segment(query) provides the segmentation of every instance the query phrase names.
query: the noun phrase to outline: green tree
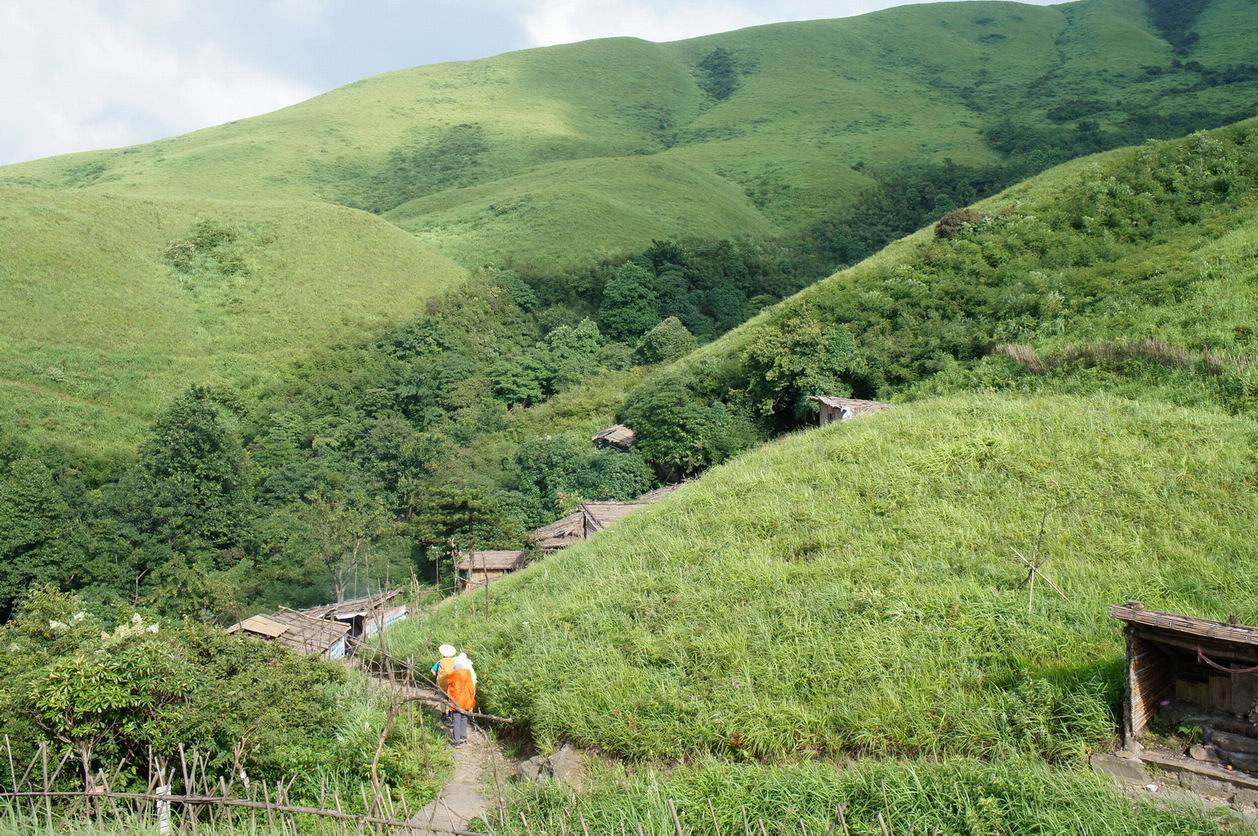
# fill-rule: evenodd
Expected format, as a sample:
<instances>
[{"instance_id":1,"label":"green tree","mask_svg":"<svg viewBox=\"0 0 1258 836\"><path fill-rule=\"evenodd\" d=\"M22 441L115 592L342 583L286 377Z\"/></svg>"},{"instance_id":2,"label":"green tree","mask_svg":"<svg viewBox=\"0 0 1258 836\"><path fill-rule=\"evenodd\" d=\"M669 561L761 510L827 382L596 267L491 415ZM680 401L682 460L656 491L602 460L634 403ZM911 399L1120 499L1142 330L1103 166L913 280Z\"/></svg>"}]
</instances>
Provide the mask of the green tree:
<instances>
[{"instance_id":1,"label":"green tree","mask_svg":"<svg viewBox=\"0 0 1258 836\"><path fill-rule=\"evenodd\" d=\"M825 324L811 309L791 311L780 321L760 329L743 354L751 399L760 414L772 418L780 425L789 425L800 420L811 411L807 396L817 394L848 394L851 390L843 380L844 373L859 370L860 362L855 342L845 326Z\"/></svg>"},{"instance_id":2,"label":"green tree","mask_svg":"<svg viewBox=\"0 0 1258 836\"><path fill-rule=\"evenodd\" d=\"M654 288L654 277L650 271L640 265L630 262L621 266L608 280L603 289L602 301L599 310L599 324L611 340L630 341L640 336L660 321L656 292Z\"/></svg>"},{"instance_id":3,"label":"green tree","mask_svg":"<svg viewBox=\"0 0 1258 836\"><path fill-rule=\"evenodd\" d=\"M673 376L642 385L628 396L623 421L636 430L637 438L634 449L652 465L663 479L670 480L695 473L722 460L754 443L756 436L750 422L719 402L706 402L695 394L684 382Z\"/></svg>"},{"instance_id":4,"label":"green tree","mask_svg":"<svg viewBox=\"0 0 1258 836\"><path fill-rule=\"evenodd\" d=\"M301 516L305 524L304 540L312 555L330 575L336 602L345 600L346 591L355 584L361 572L367 574L374 547L389 531L393 521L380 501L360 489L350 492L317 492L308 498L308 504Z\"/></svg>"},{"instance_id":5,"label":"green tree","mask_svg":"<svg viewBox=\"0 0 1258 836\"><path fill-rule=\"evenodd\" d=\"M0 480L0 621L7 619L17 598L33 584L47 582L63 585L84 581L83 553L78 540L78 527L70 507L55 484L47 467L39 459L23 457L11 463L6 474Z\"/></svg>"},{"instance_id":6,"label":"green tree","mask_svg":"<svg viewBox=\"0 0 1258 836\"><path fill-rule=\"evenodd\" d=\"M645 364L655 364L667 362L680 358L697 347L697 340L680 320L674 316L670 316L654 327L639 340L635 349L634 357L639 362Z\"/></svg>"},{"instance_id":7,"label":"green tree","mask_svg":"<svg viewBox=\"0 0 1258 836\"><path fill-rule=\"evenodd\" d=\"M149 440L142 445L138 463L123 484L123 513L141 532L178 549L191 551L201 548L221 550L241 542L248 523L249 500L241 439L215 395L205 387L194 386L173 402L155 422Z\"/></svg>"}]
</instances>

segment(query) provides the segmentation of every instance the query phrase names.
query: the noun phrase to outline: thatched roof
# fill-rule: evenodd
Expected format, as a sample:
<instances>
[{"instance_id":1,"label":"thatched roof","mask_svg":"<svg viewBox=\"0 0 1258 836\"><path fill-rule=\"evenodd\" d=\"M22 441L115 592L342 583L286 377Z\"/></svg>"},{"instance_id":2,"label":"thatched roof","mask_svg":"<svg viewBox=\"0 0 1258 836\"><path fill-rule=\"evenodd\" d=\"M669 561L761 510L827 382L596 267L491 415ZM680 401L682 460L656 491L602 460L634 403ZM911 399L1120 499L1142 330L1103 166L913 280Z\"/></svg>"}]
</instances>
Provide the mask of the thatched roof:
<instances>
[{"instance_id":1,"label":"thatched roof","mask_svg":"<svg viewBox=\"0 0 1258 836\"><path fill-rule=\"evenodd\" d=\"M684 483L678 483L663 486L643 494L636 498L633 502L641 504L643 503L647 504L655 502L665 498L682 487Z\"/></svg>"},{"instance_id":2,"label":"thatched roof","mask_svg":"<svg viewBox=\"0 0 1258 836\"><path fill-rule=\"evenodd\" d=\"M298 611L281 608L278 612L267 615L255 615L226 629L229 634L240 633L278 642L299 653L310 655L324 655L349 633L349 625L334 621L317 618Z\"/></svg>"},{"instance_id":3,"label":"thatched roof","mask_svg":"<svg viewBox=\"0 0 1258 836\"><path fill-rule=\"evenodd\" d=\"M1183 615L1147 610L1140 604L1133 602L1128 604L1109 607L1113 617L1130 625L1142 627L1149 632L1165 633L1181 639L1193 641L1202 639L1258 648L1258 628L1239 624L1230 624Z\"/></svg>"},{"instance_id":4,"label":"thatched roof","mask_svg":"<svg viewBox=\"0 0 1258 836\"><path fill-rule=\"evenodd\" d=\"M533 531L531 536L542 550L553 550L566 547L582 539L583 535L583 514L579 510L563 518Z\"/></svg>"},{"instance_id":5,"label":"thatched roof","mask_svg":"<svg viewBox=\"0 0 1258 836\"><path fill-rule=\"evenodd\" d=\"M460 552L460 559L456 565L457 570L466 572L479 571L490 571L507 572L519 569L525 565L528 555L528 551L498 550L486 550L470 552Z\"/></svg>"},{"instance_id":6,"label":"thatched roof","mask_svg":"<svg viewBox=\"0 0 1258 836\"><path fill-rule=\"evenodd\" d=\"M595 502L585 503L580 507L583 518L583 530L585 536L602 530L637 511L665 498L680 488L683 484L675 484L661 487L641 495L630 502Z\"/></svg>"},{"instance_id":7,"label":"thatched roof","mask_svg":"<svg viewBox=\"0 0 1258 836\"><path fill-rule=\"evenodd\" d=\"M383 607L391 600L401 594L401 589L395 589L386 591L373 595L363 596L336 603L326 604L301 610L301 612L316 618L341 620L370 615L375 611Z\"/></svg>"},{"instance_id":8,"label":"thatched roof","mask_svg":"<svg viewBox=\"0 0 1258 836\"><path fill-rule=\"evenodd\" d=\"M593 436L592 440L596 447L611 446L626 450L630 448L636 440L636 433L626 425L617 424L600 431Z\"/></svg>"},{"instance_id":9,"label":"thatched roof","mask_svg":"<svg viewBox=\"0 0 1258 836\"><path fill-rule=\"evenodd\" d=\"M586 503L581 506L584 520L584 529L587 533L591 533L602 530L643 508L647 507L649 503L639 502L607 502L603 503Z\"/></svg>"},{"instance_id":10,"label":"thatched roof","mask_svg":"<svg viewBox=\"0 0 1258 836\"><path fill-rule=\"evenodd\" d=\"M844 419L878 413L889 409L892 405L882 402L848 398L843 398L824 395L809 396L809 399L828 407L840 410Z\"/></svg>"}]
</instances>

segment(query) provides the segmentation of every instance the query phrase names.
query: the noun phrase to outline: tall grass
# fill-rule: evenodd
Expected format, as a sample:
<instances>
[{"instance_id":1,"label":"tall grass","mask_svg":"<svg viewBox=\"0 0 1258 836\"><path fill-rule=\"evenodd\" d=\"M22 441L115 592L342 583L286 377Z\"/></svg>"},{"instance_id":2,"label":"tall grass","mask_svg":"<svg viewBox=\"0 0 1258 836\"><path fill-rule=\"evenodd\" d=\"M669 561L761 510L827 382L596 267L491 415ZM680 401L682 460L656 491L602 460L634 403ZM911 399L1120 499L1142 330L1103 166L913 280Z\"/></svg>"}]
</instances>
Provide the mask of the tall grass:
<instances>
[{"instance_id":1,"label":"tall grass","mask_svg":"<svg viewBox=\"0 0 1258 836\"><path fill-rule=\"evenodd\" d=\"M514 717L547 746L563 738L635 758L676 758L711 752L737 759L779 760L807 753L992 757L1022 754L1073 763L1112 738L1121 683L1122 638L1105 605L1136 597L1155 607L1212 617L1258 618L1248 580L1258 568L1258 493L1253 488L1257 425L1246 419L1102 397L1029 399L966 396L918 402L869 419L797 434L716 469L668 500L491 588L488 605L480 594L451 602L431 618L401 624L389 638L396 653L422 658L443 641L457 644L477 660L485 709ZM1031 602L1014 549L1030 555L1045 513L1044 570L1069 596L1064 601L1040 584Z\"/></svg>"},{"instance_id":2,"label":"tall grass","mask_svg":"<svg viewBox=\"0 0 1258 836\"><path fill-rule=\"evenodd\" d=\"M686 833L757 833L762 822L769 833L843 833L842 824L853 834L912 834L1017 834L1113 836L1132 834L1211 834L1246 831L1239 820L1226 814L1209 814L1199 806L1156 807L1149 801L1133 805L1111 784L1092 775L1050 768L1040 763L1017 760L993 762L955 759L940 763L919 760L860 762L839 770L829 764L807 763L775 767L737 765L707 760L670 771L611 769L598 777L595 790L582 796L553 783L517 785L512 792L510 833L525 833L524 820L533 833L581 832L582 820L591 833L631 832L640 821L646 834L668 836L676 832L668 804L671 799Z\"/></svg>"}]
</instances>

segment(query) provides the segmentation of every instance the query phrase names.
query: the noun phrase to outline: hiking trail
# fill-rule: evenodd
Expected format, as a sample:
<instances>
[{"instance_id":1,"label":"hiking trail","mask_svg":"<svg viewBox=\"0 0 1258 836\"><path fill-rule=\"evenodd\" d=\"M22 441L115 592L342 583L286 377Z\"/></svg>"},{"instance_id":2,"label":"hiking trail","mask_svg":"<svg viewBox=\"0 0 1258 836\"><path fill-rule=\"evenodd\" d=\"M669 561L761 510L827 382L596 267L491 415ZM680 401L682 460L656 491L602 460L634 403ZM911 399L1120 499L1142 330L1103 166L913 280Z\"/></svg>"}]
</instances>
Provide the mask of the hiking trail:
<instances>
[{"instance_id":1,"label":"hiking trail","mask_svg":"<svg viewBox=\"0 0 1258 836\"><path fill-rule=\"evenodd\" d=\"M438 793L437 797L410 819L410 834L423 834L467 830L471 821L485 816L497 806L492 798L494 763L497 758L499 782L507 781L507 764L501 753L485 732L474 725L470 725L466 743L454 749L454 768L451 777Z\"/></svg>"}]
</instances>

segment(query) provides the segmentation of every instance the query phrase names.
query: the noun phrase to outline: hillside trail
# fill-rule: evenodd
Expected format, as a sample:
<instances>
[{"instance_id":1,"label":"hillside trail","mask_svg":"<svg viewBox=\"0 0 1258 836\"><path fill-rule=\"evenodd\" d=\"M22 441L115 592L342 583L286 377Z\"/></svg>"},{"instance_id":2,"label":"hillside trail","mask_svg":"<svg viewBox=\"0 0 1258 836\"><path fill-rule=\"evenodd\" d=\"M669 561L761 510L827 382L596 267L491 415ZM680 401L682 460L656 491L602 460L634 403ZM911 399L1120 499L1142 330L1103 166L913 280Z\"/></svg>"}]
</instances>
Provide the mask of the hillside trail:
<instances>
[{"instance_id":1,"label":"hillside trail","mask_svg":"<svg viewBox=\"0 0 1258 836\"><path fill-rule=\"evenodd\" d=\"M506 782L515 766L499 745L476 722L469 722L465 745L453 748L453 769L450 778L439 791L437 797L409 819L405 832L409 836L422 836L467 832L471 821L484 816L497 807L497 787ZM439 708L443 702L435 687L414 681L404 684L373 672L368 672L372 679L396 697L414 699L433 708Z\"/></svg>"},{"instance_id":2,"label":"hillside trail","mask_svg":"<svg viewBox=\"0 0 1258 836\"><path fill-rule=\"evenodd\" d=\"M472 820L486 816L497 805L491 798L494 767L497 762L500 781L505 781L507 776L503 774L505 761L500 750L484 731L470 724L466 744L454 749L454 768L450 779L439 792L436 798L409 820L409 834L433 834L466 831Z\"/></svg>"}]
</instances>

